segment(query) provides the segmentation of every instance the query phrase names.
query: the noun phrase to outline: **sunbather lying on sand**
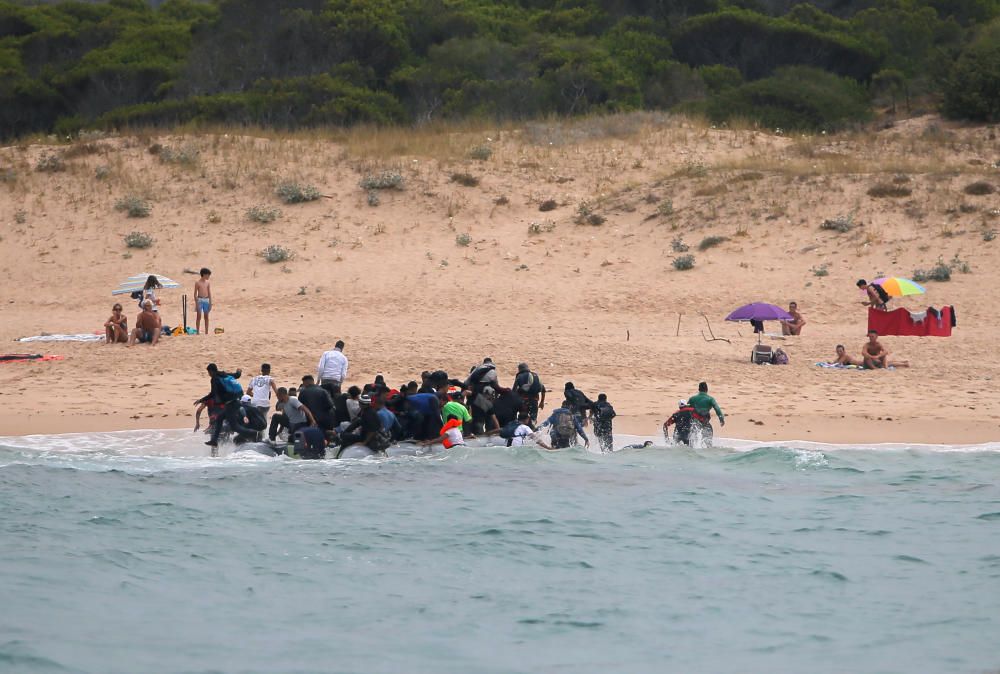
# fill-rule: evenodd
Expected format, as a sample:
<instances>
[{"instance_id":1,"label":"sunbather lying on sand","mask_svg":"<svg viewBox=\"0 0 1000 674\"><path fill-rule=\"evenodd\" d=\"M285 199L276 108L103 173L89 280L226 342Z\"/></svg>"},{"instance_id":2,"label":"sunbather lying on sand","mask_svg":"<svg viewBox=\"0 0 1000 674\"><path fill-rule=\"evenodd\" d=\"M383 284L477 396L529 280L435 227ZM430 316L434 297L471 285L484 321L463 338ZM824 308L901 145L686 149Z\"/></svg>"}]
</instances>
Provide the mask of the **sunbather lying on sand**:
<instances>
[{"instance_id":1,"label":"sunbather lying on sand","mask_svg":"<svg viewBox=\"0 0 1000 674\"><path fill-rule=\"evenodd\" d=\"M863 365L862 361L855 359L846 353L846 348L842 345L836 345L836 359L830 362L831 365L852 366L861 366Z\"/></svg>"}]
</instances>

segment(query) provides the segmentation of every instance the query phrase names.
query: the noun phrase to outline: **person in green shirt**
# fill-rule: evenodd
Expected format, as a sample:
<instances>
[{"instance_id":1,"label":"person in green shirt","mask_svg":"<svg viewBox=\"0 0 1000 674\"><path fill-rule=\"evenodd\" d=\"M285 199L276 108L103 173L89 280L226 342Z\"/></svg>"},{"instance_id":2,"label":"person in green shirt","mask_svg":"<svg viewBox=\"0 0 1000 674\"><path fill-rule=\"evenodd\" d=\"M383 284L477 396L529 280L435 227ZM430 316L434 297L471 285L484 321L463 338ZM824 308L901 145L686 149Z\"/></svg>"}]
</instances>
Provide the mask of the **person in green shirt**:
<instances>
[{"instance_id":1,"label":"person in green shirt","mask_svg":"<svg viewBox=\"0 0 1000 674\"><path fill-rule=\"evenodd\" d=\"M699 392L688 400L688 404L694 408L693 420L701 434L702 442L705 447L711 447L714 433L711 423L711 411L714 410L719 419L720 426L725 426L725 416L715 399L708 394L708 386L706 382L701 382L698 386Z\"/></svg>"},{"instance_id":2,"label":"person in green shirt","mask_svg":"<svg viewBox=\"0 0 1000 674\"><path fill-rule=\"evenodd\" d=\"M441 411L442 421L447 420L449 416L454 416L461 421L464 427L472 421L472 416L468 409L460 401L463 395L462 391L454 391L448 393L449 401L442 406Z\"/></svg>"}]
</instances>

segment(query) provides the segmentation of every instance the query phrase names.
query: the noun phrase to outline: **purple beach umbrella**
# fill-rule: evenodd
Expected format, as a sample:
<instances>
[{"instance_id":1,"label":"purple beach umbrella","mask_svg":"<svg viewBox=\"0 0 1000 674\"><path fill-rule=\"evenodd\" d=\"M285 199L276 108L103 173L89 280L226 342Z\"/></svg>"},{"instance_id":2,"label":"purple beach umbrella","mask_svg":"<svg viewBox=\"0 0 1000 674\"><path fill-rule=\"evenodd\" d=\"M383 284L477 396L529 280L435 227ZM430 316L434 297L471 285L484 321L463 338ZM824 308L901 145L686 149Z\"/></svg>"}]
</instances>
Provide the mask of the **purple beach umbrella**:
<instances>
[{"instance_id":1,"label":"purple beach umbrella","mask_svg":"<svg viewBox=\"0 0 1000 674\"><path fill-rule=\"evenodd\" d=\"M757 321L780 320L792 320L793 318L787 311L775 305L761 302L755 302L738 308L729 314L725 320L730 321ZM758 332L758 341L760 341L760 335Z\"/></svg>"}]
</instances>

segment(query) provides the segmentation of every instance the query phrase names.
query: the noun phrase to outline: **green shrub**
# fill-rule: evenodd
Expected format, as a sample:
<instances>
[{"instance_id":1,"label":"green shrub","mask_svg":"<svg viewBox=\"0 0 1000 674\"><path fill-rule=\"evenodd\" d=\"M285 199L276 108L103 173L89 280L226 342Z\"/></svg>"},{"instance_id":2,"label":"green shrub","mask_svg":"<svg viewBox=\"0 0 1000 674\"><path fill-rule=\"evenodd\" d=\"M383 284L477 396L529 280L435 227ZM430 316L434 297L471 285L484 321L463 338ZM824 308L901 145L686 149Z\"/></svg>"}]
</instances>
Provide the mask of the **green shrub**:
<instances>
[{"instance_id":1,"label":"green shrub","mask_svg":"<svg viewBox=\"0 0 1000 674\"><path fill-rule=\"evenodd\" d=\"M287 204L291 204L307 202L319 199L322 195L315 186L307 184L303 185L293 181L289 181L281 183L277 186L275 191L278 197Z\"/></svg>"},{"instance_id":2,"label":"green shrub","mask_svg":"<svg viewBox=\"0 0 1000 674\"><path fill-rule=\"evenodd\" d=\"M472 237L467 233L461 233L456 236L456 244L463 247L466 247L470 245L472 241Z\"/></svg>"},{"instance_id":3,"label":"green shrub","mask_svg":"<svg viewBox=\"0 0 1000 674\"><path fill-rule=\"evenodd\" d=\"M868 190L867 194L874 198L900 198L912 195L912 189L902 185L890 183L877 183Z\"/></svg>"},{"instance_id":4,"label":"green shrub","mask_svg":"<svg viewBox=\"0 0 1000 674\"><path fill-rule=\"evenodd\" d=\"M146 249L152 246L154 242L153 237L146 233L137 231L132 231L124 237L124 242L128 248Z\"/></svg>"},{"instance_id":5,"label":"green shrub","mask_svg":"<svg viewBox=\"0 0 1000 674\"><path fill-rule=\"evenodd\" d=\"M469 158L480 161L486 161L492 157L493 151L489 145L484 144L478 145L471 148L468 154Z\"/></svg>"},{"instance_id":6,"label":"green shrub","mask_svg":"<svg viewBox=\"0 0 1000 674\"><path fill-rule=\"evenodd\" d=\"M815 277L825 277L829 275L828 266L827 264L820 264L822 265L812 267L811 271Z\"/></svg>"},{"instance_id":7,"label":"green shrub","mask_svg":"<svg viewBox=\"0 0 1000 674\"><path fill-rule=\"evenodd\" d=\"M282 215L281 209L264 206L253 206L247 210L246 215L248 219L254 222L262 223L266 224L272 222Z\"/></svg>"},{"instance_id":8,"label":"green shrub","mask_svg":"<svg viewBox=\"0 0 1000 674\"><path fill-rule=\"evenodd\" d=\"M192 145L188 144L178 148L172 148L168 146L160 146L159 151L155 153L161 163L173 164L191 168L197 166L200 155L200 151ZM151 152L154 146L150 146Z\"/></svg>"},{"instance_id":9,"label":"green shrub","mask_svg":"<svg viewBox=\"0 0 1000 674\"><path fill-rule=\"evenodd\" d=\"M555 200L549 199L542 202L539 206L538 210L542 212L546 212L554 210L558 207L558 203Z\"/></svg>"},{"instance_id":10,"label":"green shrub","mask_svg":"<svg viewBox=\"0 0 1000 674\"><path fill-rule=\"evenodd\" d=\"M689 253L685 255L682 255L673 259L672 265L675 270L682 271L692 269L695 265L695 257Z\"/></svg>"},{"instance_id":11,"label":"green shrub","mask_svg":"<svg viewBox=\"0 0 1000 674\"><path fill-rule=\"evenodd\" d=\"M261 251L260 256L264 258L268 263L275 263L288 261L293 258L293 253L288 249L283 246L276 244L272 244Z\"/></svg>"},{"instance_id":12,"label":"green shrub","mask_svg":"<svg viewBox=\"0 0 1000 674\"><path fill-rule=\"evenodd\" d=\"M463 186L470 187L478 186L480 182L479 178L465 172L456 172L451 175L450 180Z\"/></svg>"},{"instance_id":13,"label":"green shrub","mask_svg":"<svg viewBox=\"0 0 1000 674\"><path fill-rule=\"evenodd\" d=\"M828 230L835 231L839 233L846 233L852 230L855 226L852 213L847 215L839 215L831 219L826 220L819 226L823 230Z\"/></svg>"},{"instance_id":14,"label":"green shrub","mask_svg":"<svg viewBox=\"0 0 1000 674\"><path fill-rule=\"evenodd\" d=\"M951 280L951 268L939 258L937 263L929 269L916 269L913 274L913 280L922 283L930 281L945 282Z\"/></svg>"},{"instance_id":15,"label":"green shrub","mask_svg":"<svg viewBox=\"0 0 1000 674\"><path fill-rule=\"evenodd\" d=\"M392 170L385 170L375 174L368 174L363 177L360 183L361 188L367 190L376 190L385 189L402 190L404 187L404 178L400 172Z\"/></svg>"},{"instance_id":16,"label":"green shrub","mask_svg":"<svg viewBox=\"0 0 1000 674\"><path fill-rule=\"evenodd\" d=\"M39 172L44 172L48 173L61 172L66 170L66 165L64 159L60 154L52 153L46 153L41 156L35 166L35 170Z\"/></svg>"},{"instance_id":17,"label":"green shrub","mask_svg":"<svg viewBox=\"0 0 1000 674\"><path fill-rule=\"evenodd\" d=\"M699 243L698 250L700 251L704 251L717 246L728 240L728 237L718 236L710 236L705 238Z\"/></svg>"},{"instance_id":18,"label":"green shrub","mask_svg":"<svg viewBox=\"0 0 1000 674\"><path fill-rule=\"evenodd\" d=\"M713 122L720 123L736 118L750 119L770 128L789 130L837 130L868 119L871 115L866 90L855 81L812 68L802 67L788 67L776 70L772 76L725 90L711 97L706 104L706 112Z\"/></svg>"},{"instance_id":19,"label":"green shrub","mask_svg":"<svg viewBox=\"0 0 1000 674\"><path fill-rule=\"evenodd\" d=\"M150 215L151 211L151 205L148 200L138 195L130 194L116 201L115 206L116 210L125 212L128 217L146 217Z\"/></svg>"},{"instance_id":20,"label":"green shrub","mask_svg":"<svg viewBox=\"0 0 1000 674\"><path fill-rule=\"evenodd\" d=\"M583 201L578 205L577 214L574 221L578 224L588 224L592 226L598 226L603 225L606 221L605 217L595 212L589 202Z\"/></svg>"},{"instance_id":21,"label":"green shrub","mask_svg":"<svg viewBox=\"0 0 1000 674\"><path fill-rule=\"evenodd\" d=\"M381 202L379 194L377 190L372 189L367 192L367 202L370 207L375 207L379 206Z\"/></svg>"},{"instance_id":22,"label":"green shrub","mask_svg":"<svg viewBox=\"0 0 1000 674\"><path fill-rule=\"evenodd\" d=\"M686 253L689 249L689 245L685 243L681 237L677 237L672 240L671 245L673 251L679 253Z\"/></svg>"},{"instance_id":23,"label":"green shrub","mask_svg":"<svg viewBox=\"0 0 1000 674\"><path fill-rule=\"evenodd\" d=\"M983 181L978 181L968 184L963 190L966 194L971 195L979 196L993 194L997 189L990 183Z\"/></svg>"}]
</instances>

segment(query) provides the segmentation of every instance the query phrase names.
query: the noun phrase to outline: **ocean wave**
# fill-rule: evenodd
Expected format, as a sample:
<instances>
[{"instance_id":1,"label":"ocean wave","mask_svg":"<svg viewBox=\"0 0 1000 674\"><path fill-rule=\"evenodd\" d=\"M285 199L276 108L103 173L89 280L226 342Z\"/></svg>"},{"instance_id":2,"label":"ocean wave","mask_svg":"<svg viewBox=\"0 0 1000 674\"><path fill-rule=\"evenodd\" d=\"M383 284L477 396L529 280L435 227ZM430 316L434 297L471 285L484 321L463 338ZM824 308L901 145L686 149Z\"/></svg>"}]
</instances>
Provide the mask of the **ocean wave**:
<instances>
[{"instance_id":1,"label":"ocean wave","mask_svg":"<svg viewBox=\"0 0 1000 674\"><path fill-rule=\"evenodd\" d=\"M805 441L766 442L717 438L714 448L689 448L685 446L668 446L655 436L616 435L617 447L653 441L653 445L639 449L621 449L605 456L592 449L577 447L551 452L533 446L508 448L496 440L481 446L470 446L429 456L380 459L356 459L338 462L344 464L440 460L448 462L498 462L513 461L525 464L565 463L592 464L604 461L655 464L665 459L698 461L715 460L727 463L790 468L796 470L826 469L864 472L844 458L851 452L1000 453L1000 442L975 445L881 444L860 445L830 444ZM200 470L224 467L278 466L288 460L230 446L222 446L219 457L211 457L202 435L178 429L0 437L0 469L16 466L42 465L47 467L100 472L118 471L138 475L170 471Z\"/></svg>"}]
</instances>

